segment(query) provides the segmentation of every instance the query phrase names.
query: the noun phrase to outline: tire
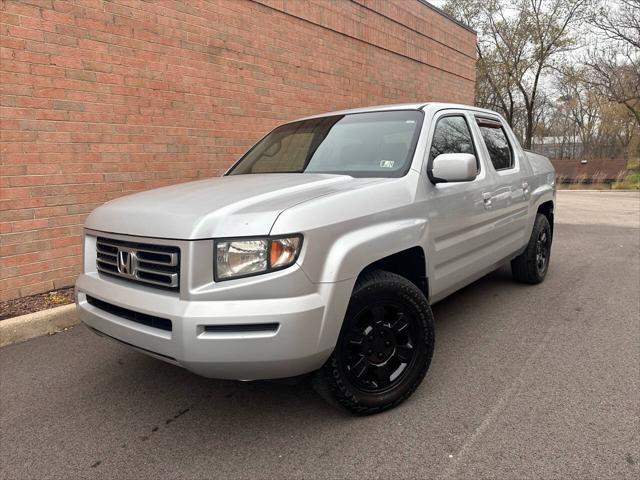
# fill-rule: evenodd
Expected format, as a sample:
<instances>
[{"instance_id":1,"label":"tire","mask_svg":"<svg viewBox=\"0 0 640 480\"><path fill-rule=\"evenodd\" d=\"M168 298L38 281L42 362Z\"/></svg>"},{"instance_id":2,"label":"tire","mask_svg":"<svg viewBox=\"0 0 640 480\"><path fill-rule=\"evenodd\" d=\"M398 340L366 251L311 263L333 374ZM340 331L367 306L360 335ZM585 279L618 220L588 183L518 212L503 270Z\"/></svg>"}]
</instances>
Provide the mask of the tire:
<instances>
[{"instance_id":1,"label":"tire","mask_svg":"<svg viewBox=\"0 0 640 480\"><path fill-rule=\"evenodd\" d=\"M537 214L531 236L524 252L520 255L511 261L512 274L515 280L523 283L534 284L540 284L544 279L548 270L550 257L552 238L551 228L547 217L541 214Z\"/></svg>"},{"instance_id":2,"label":"tire","mask_svg":"<svg viewBox=\"0 0 640 480\"><path fill-rule=\"evenodd\" d=\"M337 404L358 415L367 415L381 412L399 405L413 393L422 381L429 367L434 349L434 329L432 312L424 294L410 281L396 274L380 270L366 273L356 282L334 352L325 364L316 374L314 385L319 394L333 404Z\"/></svg>"}]
</instances>

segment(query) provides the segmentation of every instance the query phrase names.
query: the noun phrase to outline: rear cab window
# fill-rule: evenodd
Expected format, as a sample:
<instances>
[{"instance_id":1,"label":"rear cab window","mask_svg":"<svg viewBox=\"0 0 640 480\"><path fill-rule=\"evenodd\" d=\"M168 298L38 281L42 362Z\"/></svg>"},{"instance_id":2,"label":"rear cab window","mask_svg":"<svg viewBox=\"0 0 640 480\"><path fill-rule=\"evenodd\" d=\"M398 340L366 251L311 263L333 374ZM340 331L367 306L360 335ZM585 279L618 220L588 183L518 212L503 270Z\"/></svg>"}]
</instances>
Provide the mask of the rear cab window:
<instances>
[{"instance_id":1,"label":"rear cab window","mask_svg":"<svg viewBox=\"0 0 640 480\"><path fill-rule=\"evenodd\" d=\"M506 132L501 122L497 120L477 116L476 120L491 161L496 171L512 169L514 166L514 151Z\"/></svg>"}]
</instances>

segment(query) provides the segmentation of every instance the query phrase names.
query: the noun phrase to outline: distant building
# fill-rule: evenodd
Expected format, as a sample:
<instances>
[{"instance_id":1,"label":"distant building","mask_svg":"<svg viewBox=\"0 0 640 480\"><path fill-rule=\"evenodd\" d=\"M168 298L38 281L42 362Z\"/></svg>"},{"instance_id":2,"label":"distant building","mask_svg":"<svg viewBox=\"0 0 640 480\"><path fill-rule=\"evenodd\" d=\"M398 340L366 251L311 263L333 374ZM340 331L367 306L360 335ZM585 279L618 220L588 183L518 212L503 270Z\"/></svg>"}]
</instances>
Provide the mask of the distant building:
<instances>
[{"instance_id":1,"label":"distant building","mask_svg":"<svg viewBox=\"0 0 640 480\"><path fill-rule=\"evenodd\" d=\"M583 156L583 144L579 137L575 136L570 137L558 136L545 136L543 137L534 137L532 140L532 150L553 159L564 159L579 158Z\"/></svg>"}]
</instances>

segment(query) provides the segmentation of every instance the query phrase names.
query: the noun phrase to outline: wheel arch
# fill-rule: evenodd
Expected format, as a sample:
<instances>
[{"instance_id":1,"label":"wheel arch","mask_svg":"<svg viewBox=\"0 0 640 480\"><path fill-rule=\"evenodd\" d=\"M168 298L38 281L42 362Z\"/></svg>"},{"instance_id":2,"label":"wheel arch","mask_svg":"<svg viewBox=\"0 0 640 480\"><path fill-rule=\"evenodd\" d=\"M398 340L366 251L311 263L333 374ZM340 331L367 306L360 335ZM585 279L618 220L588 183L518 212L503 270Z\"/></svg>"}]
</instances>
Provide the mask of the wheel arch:
<instances>
[{"instance_id":1,"label":"wheel arch","mask_svg":"<svg viewBox=\"0 0 640 480\"><path fill-rule=\"evenodd\" d=\"M420 245L427 245L427 221L423 218L410 217L399 220L364 225L360 228L356 228L344 233L337 231L326 248L324 256L303 256L301 265L312 281L323 282L338 282L346 280L354 280L367 268L374 264L396 265L399 260L404 259L408 254L404 251L411 250L411 255L417 255L424 264L424 251ZM320 244L332 232L327 232L323 238L317 238ZM391 262L387 257L392 257L395 262ZM308 241L311 244L313 238Z\"/></svg>"},{"instance_id":2,"label":"wheel arch","mask_svg":"<svg viewBox=\"0 0 640 480\"><path fill-rule=\"evenodd\" d=\"M426 263L426 256L424 250L421 246L414 246L381 258L364 267L357 277L359 278L371 271L378 270L382 270L397 274L407 279L419 288L428 299L429 295L429 290Z\"/></svg>"},{"instance_id":3,"label":"wheel arch","mask_svg":"<svg viewBox=\"0 0 640 480\"><path fill-rule=\"evenodd\" d=\"M553 240L554 224L554 209L555 205L553 200L548 200L541 203L538 207L536 213L544 215L547 219L550 225L551 233L551 237Z\"/></svg>"},{"instance_id":4,"label":"wheel arch","mask_svg":"<svg viewBox=\"0 0 640 480\"><path fill-rule=\"evenodd\" d=\"M420 246L426 245L427 221L423 218L410 217L404 219L366 225L341 234L336 226L336 234L324 250L325 255L307 255L303 252L300 266L312 282L322 284L330 300L319 344L324 349L333 348L337 340L347 308L358 278L365 272L377 269L389 271L399 274L413 283L428 297L428 285L425 272L428 272L425 255L426 250ZM315 238L318 244L322 244L329 232ZM418 262L417 266L410 268L407 274L407 267L413 261ZM317 233L313 231L307 244L314 244L312 236Z\"/></svg>"}]
</instances>

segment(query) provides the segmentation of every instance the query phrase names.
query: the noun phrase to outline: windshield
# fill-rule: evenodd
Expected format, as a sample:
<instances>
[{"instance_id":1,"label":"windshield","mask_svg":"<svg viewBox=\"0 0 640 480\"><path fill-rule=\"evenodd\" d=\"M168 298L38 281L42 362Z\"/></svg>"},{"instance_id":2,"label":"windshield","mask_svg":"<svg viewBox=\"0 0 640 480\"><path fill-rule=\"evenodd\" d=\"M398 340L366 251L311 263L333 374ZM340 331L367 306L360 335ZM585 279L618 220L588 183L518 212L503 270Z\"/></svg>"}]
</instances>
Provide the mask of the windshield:
<instances>
[{"instance_id":1,"label":"windshield","mask_svg":"<svg viewBox=\"0 0 640 480\"><path fill-rule=\"evenodd\" d=\"M423 117L421 111L389 111L324 117L295 122L276 128L259 142L233 166L228 175L260 173L324 173L345 174L356 177L401 177L408 171L418 138Z\"/></svg>"}]
</instances>

